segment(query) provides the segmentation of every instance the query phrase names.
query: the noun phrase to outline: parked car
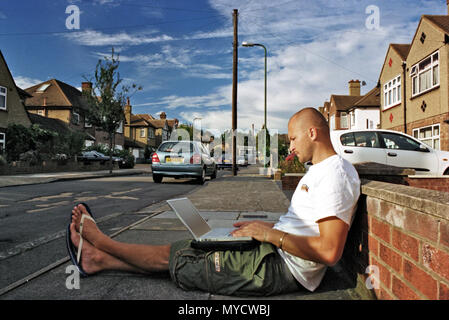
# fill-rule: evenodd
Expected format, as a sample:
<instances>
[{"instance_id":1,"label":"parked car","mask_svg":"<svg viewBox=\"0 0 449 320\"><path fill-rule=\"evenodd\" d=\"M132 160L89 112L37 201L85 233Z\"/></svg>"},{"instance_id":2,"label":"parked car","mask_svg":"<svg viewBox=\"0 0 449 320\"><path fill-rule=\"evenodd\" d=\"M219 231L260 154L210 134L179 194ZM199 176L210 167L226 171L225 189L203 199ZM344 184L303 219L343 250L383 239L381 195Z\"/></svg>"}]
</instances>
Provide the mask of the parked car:
<instances>
[{"instance_id":1,"label":"parked car","mask_svg":"<svg viewBox=\"0 0 449 320\"><path fill-rule=\"evenodd\" d=\"M228 154L228 157L226 157L226 154L221 154L223 155L216 155L214 158L217 164L217 168L220 170L227 168L232 168L232 159Z\"/></svg>"},{"instance_id":2,"label":"parked car","mask_svg":"<svg viewBox=\"0 0 449 320\"><path fill-rule=\"evenodd\" d=\"M244 167L248 166L248 161L246 157L244 156L238 156L236 160L237 165L240 166L246 166Z\"/></svg>"},{"instance_id":3,"label":"parked car","mask_svg":"<svg viewBox=\"0 0 449 320\"><path fill-rule=\"evenodd\" d=\"M214 159L210 155L206 147L197 141L164 141L152 156L152 165L151 165L154 182L158 183L162 182L163 177L182 177L195 178L199 184L204 183L206 176L210 176L213 180L217 175L217 166Z\"/></svg>"},{"instance_id":4,"label":"parked car","mask_svg":"<svg viewBox=\"0 0 449 320\"><path fill-rule=\"evenodd\" d=\"M82 152L81 156L78 156L78 161L90 162L91 161L99 161L102 163L108 162L110 158L102 153L99 152L94 150L90 150L92 151L88 151ZM122 158L113 156L112 160L120 165L123 161L123 159Z\"/></svg>"},{"instance_id":5,"label":"parked car","mask_svg":"<svg viewBox=\"0 0 449 320\"><path fill-rule=\"evenodd\" d=\"M400 167L415 169L417 174L443 175L449 175L449 152L436 150L413 137L397 131L378 129L372 130L343 130L331 131L331 141L337 153L352 163L367 162L373 162Z\"/></svg>"}]
</instances>

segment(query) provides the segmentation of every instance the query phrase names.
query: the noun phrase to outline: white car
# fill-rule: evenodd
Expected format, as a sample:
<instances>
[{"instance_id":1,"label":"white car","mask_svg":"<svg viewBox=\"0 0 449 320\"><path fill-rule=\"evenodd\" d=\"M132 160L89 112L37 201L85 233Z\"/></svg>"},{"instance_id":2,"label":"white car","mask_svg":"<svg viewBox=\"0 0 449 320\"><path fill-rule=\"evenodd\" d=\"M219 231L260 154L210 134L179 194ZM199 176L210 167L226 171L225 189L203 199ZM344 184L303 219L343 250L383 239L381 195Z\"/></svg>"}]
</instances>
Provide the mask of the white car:
<instances>
[{"instance_id":1,"label":"white car","mask_svg":"<svg viewBox=\"0 0 449 320\"><path fill-rule=\"evenodd\" d=\"M449 152L436 150L433 149L422 142L408 135L397 131L378 129L365 130L341 130L331 131L331 140L335 150L338 154L352 163L369 162L373 162L400 167L415 169L416 174L443 175L449 175Z\"/></svg>"}]
</instances>

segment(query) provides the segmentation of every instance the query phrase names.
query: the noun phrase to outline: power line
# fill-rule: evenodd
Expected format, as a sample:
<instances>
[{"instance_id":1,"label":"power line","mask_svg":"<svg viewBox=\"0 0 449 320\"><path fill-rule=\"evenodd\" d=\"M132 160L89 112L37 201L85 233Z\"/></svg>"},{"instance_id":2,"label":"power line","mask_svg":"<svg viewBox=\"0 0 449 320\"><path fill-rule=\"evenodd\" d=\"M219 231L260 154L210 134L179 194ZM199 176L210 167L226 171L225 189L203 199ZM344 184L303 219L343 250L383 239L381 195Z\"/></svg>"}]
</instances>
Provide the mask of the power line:
<instances>
[{"instance_id":1,"label":"power line","mask_svg":"<svg viewBox=\"0 0 449 320\"><path fill-rule=\"evenodd\" d=\"M182 11L197 12L206 13L217 12L214 10L206 10L190 9L174 7L165 7L149 5L131 4L127 4L121 3L120 6L128 6L146 8L150 8L166 10Z\"/></svg>"},{"instance_id":2,"label":"power line","mask_svg":"<svg viewBox=\"0 0 449 320\"><path fill-rule=\"evenodd\" d=\"M366 76L361 74L342 65L326 57L311 51L307 49L302 46L301 46L297 48L300 48L298 49L308 52L308 53L318 57L330 63L335 65L340 68L351 73L356 74L363 77L369 81L376 83L377 83L377 81L368 79ZM280 40L285 41L287 45L301 45L303 44L292 41L286 39L269 32L265 31L264 30L264 34L268 34ZM263 31L263 27L259 24L258 23L253 21L252 23L253 23L259 26Z\"/></svg>"},{"instance_id":3,"label":"power line","mask_svg":"<svg viewBox=\"0 0 449 320\"><path fill-rule=\"evenodd\" d=\"M122 26L108 27L97 28L94 30L100 30L105 31L103 30L125 29L136 28L149 26L176 23L192 21L206 20L213 19L218 17L222 17L222 15L216 15L212 16L198 18L185 19L156 23L149 23L137 25ZM48 35L69 34L71 33L84 32L82 31L65 30L67 31L59 31L37 32L11 33L0 33L0 36L18 36L39 35ZM88 30L90 29L85 29Z\"/></svg>"}]
</instances>

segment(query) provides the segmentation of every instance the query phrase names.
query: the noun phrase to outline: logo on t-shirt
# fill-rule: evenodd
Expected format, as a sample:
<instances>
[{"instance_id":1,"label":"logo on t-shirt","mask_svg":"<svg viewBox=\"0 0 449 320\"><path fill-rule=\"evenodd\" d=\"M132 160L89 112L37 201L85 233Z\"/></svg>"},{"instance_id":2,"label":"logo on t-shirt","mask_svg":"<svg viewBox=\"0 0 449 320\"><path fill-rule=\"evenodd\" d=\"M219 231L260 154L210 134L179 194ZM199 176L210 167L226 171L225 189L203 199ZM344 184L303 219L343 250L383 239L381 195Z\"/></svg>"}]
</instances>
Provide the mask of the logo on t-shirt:
<instances>
[{"instance_id":1,"label":"logo on t-shirt","mask_svg":"<svg viewBox=\"0 0 449 320\"><path fill-rule=\"evenodd\" d=\"M306 184L302 184L304 185L301 185L301 190L304 191L308 192L309 188Z\"/></svg>"}]
</instances>

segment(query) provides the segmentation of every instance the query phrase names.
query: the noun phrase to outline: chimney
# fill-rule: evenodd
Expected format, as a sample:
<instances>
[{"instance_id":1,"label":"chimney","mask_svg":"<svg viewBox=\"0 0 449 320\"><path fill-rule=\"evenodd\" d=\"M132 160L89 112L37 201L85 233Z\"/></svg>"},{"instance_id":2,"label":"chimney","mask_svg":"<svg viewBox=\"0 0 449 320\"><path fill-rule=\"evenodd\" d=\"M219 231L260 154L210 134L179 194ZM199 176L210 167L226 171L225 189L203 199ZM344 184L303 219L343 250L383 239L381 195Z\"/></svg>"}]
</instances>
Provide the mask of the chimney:
<instances>
[{"instance_id":1,"label":"chimney","mask_svg":"<svg viewBox=\"0 0 449 320\"><path fill-rule=\"evenodd\" d=\"M165 112L161 112L160 115L160 119L161 119L165 120L166 118L166 113Z\"/></svg>"},{"instance_id":2,"label":"chimney","mask_svg":"<svg viewBox=\"0 0 449 320\"><path fill-rule=\"evenodd\" d=\"M86 93L90 94L92 90L92 83L90 82L82 82L82 92L85 93Z\"/></svg>"},{"instance_id":3,"label":"chimney","mask_svg":"<svg viewBox=\"0 0 449 320\"><path fill-rule=\"evenodd\" d=\"M361 86L360 85L360 81L358 80L352 80L350 81L349 82L349 95L352 96L360 96L361 91L360 90Z\"/></svg>"}]
</instances>

